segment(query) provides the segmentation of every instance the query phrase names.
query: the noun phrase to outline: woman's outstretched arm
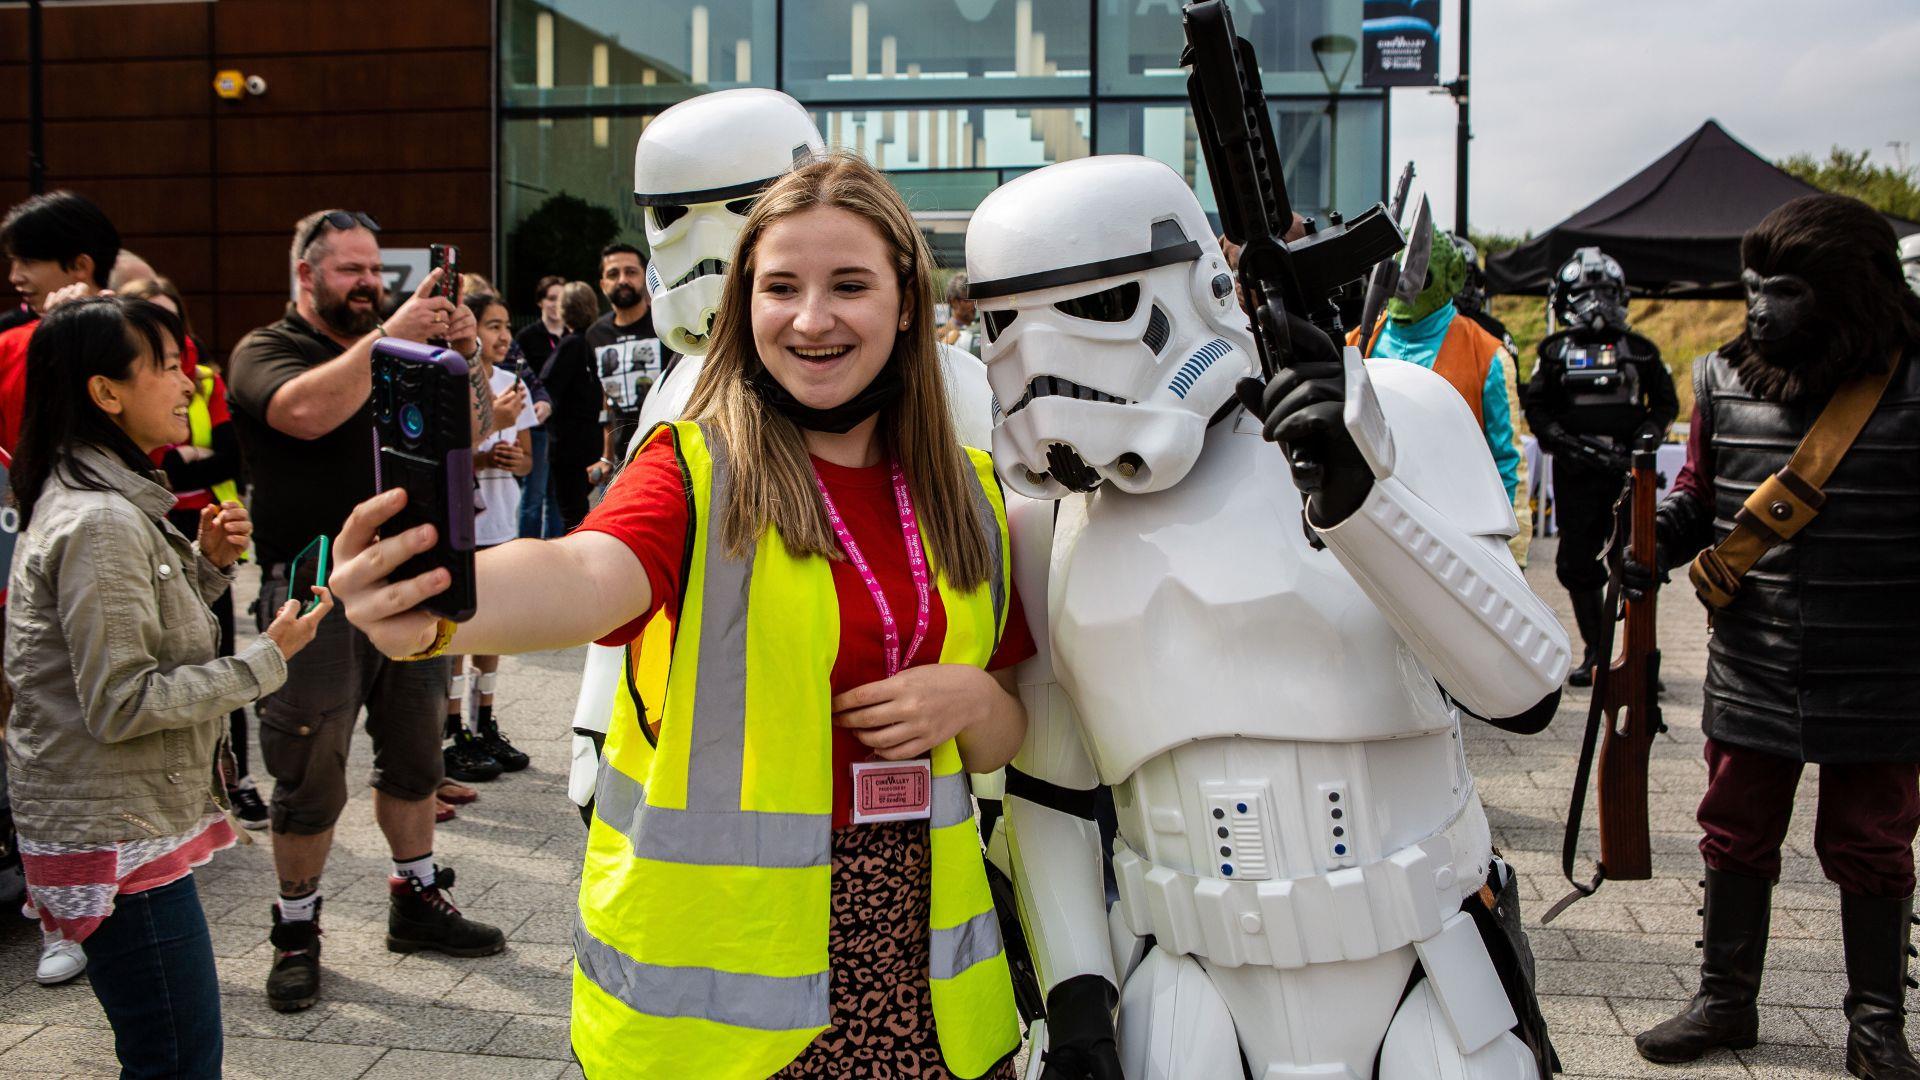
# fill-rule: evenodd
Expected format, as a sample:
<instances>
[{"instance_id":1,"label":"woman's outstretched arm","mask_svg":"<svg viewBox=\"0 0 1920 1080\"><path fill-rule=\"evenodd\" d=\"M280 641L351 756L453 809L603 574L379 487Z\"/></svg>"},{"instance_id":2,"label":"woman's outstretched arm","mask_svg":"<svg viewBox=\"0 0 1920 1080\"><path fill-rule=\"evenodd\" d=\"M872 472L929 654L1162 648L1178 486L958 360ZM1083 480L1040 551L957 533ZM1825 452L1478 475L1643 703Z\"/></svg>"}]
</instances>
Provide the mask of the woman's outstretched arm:
<instances>
[{"instance_id":1,"label":"woman's outstretched arm","mask_svg":"<svg viewBox=\"0 0 1920 1080\"><path fill-rule=\"evenodd\" d=\"M651 587L643 565L623 541L599 532L579 532L554 541L518 540L481 552L476 559L477 609L473 618L459 625L448 651L471 654L508 654L575 646L606 635L650 607ZM451 577L442 569L402 581L389 580L396 566L434 544L434 526L423 525L391 537L376 539L378 529L404 506L405 490L393 489L358 505L333 545L338 561L329 583L351 620L385 655L397 657L419 653L432 645L439 620L417 606L448 587Z\"/></svg>"}]
</instances>

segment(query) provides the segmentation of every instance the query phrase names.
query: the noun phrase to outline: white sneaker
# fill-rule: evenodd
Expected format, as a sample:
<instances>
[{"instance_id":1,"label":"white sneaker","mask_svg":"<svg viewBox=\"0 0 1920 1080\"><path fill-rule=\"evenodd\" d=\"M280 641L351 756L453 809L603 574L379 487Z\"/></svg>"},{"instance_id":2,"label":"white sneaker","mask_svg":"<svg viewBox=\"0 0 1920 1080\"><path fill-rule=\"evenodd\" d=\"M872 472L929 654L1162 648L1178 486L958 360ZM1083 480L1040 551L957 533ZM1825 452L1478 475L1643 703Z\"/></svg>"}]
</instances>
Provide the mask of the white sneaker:
<instances>
[{"instance_id":1,"label":"white sneaker","mask_svg":"<svg viewBox=\"0 0 1920 1080\"><path fill-rule=\"evenodd\" d=\"M81 944L63 939L56 939L45 946L35 974L36 982L50 986L67 982L79 976L86 968L87 960Z\"/></svg>"}]
</instances>

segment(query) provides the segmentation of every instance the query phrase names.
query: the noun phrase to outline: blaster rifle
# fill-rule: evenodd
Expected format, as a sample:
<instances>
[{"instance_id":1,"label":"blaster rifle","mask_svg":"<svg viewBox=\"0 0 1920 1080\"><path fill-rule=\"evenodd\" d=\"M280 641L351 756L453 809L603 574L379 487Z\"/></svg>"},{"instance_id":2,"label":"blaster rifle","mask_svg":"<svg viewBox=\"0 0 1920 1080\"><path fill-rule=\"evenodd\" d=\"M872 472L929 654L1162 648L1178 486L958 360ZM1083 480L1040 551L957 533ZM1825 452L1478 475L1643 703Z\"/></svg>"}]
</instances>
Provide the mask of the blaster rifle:
<instances>
[{"instance_id":1,"label":"blaster rifle","mask_svg":"<svg viewBox=\"0 0 1920 1080\"><path fill-rule=\"evenodd\" d=\"M1303 316L1338 340L1343 332L1331 294L1401 248L1405 239L1383 205L1377 204L1351 220L1329 226L1290 245L1283 239L1293 225L1293 212L1277 150L1259 69L1250 43L1236 35L1225 0L1199 0L1184 7L1183 20L1187 43L1180 62L1189 67L1188 92L1226 236L1242 248L1237 273L1248 303L1264 374L1270 378L1292 362L1293 349L1285 315L1290 311Z\"/></svg>"},{"instance_id":2,"label":"blaster rifle","mask_svg":"<svg viewBox=\"0 0 1920 1080\"><path fill-rule=\"evenodd\" d=\"M1397 283L1398 267L1389 257L1377 263L1370 274L1358 326L1366 328L1365 333L1371 334L1371 328L1378 323L1387 301L1394 291ZM1391 220L1397 223L1404 213L1412 181L1415 175L1415 164L1410 160L1404 168L1396 184L1394 196L1388 210Z\"/></svg>"},{"instance_id":3,"label":"blaster rifle","mask_svg":"<svg viewBox=\"0 0 1920 1080\"><path fill-rule=\"evenodd\" d=\"M1621 556L1627 552L1644 567L1656 564L1655 497L1658 486L1655 437L1649 435L1638 438L1631 456L1626 505L1616 516L1600 663L1596 665L1588 722L1574 783L1562 853L1563 872L1574 889L1543 915L1543 925L1575 901L1594 892L1606 880L1646 880L1652 876L1648 810L1649 759L1654 741L1666 729L1657 699L1660 660L1655 623L1657 580L1641 599L1622 599ZM1600 854L1592 881L1579 883L1573 871L1588 780L1599 735L1598 798ZM1606 661L1613 648L1614 612L1622 610L1623 635L1619 657Z\"/></svg>"}]
</instances>

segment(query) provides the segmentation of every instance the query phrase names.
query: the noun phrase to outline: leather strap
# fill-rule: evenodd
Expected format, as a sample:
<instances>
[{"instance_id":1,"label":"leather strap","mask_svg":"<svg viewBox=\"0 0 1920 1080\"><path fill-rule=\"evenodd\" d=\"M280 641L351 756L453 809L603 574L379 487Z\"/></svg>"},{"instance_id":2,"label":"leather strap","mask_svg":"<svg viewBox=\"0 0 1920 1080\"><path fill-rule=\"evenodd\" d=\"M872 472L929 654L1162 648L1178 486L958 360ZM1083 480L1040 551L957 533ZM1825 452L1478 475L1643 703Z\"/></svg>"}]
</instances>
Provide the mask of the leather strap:
<instances>
[{"instance_id":1,"label":"leather strap","mask_svg":"<svg viewBox=\"0 0 1920 1080\"><path fill-rule=\"evenodd\" d=\"M1743 577L1769 549L1794 536L1815 518L1827 500L1822 487L1852 446L1882 398L1900 359L1897 355L1884 371L1860 374L1839 387L1794 452L1786 466L1764 480L1744 502L1728 535L1713 547L1700 553L1689 567L1689 577L1702 602L1712 609L1723 608L1733 601Z\"/></svg>"}]
</instances>

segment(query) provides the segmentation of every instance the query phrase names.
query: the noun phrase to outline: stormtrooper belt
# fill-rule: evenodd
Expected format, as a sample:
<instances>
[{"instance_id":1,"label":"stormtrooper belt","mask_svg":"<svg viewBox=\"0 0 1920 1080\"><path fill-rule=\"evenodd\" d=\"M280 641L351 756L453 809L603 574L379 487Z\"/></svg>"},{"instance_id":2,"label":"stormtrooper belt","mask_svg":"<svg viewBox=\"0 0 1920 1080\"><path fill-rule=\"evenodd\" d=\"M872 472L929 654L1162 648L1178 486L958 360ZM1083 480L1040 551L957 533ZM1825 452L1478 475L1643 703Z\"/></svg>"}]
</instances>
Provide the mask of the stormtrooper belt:
<instances>
[{"instance_id":1,"label":"stormtrooper belt","mask_svg":"<svg viewBox=\"0 0 1920 1080\"><path fill-rule=\"evenodd\" d=\"M1468 798L1443 828L1374 862L1309 877L1263 881L1205 878L1151 863L1116 838L1113 859L1123 917L1136 935L1153 935L1162 947L1226 966L1252 965L1294 969L1312 963L1364 960L1434 936L1484 880L1491 854L1488 826L1477 799Z\"/></svg>"}]
</instances>

